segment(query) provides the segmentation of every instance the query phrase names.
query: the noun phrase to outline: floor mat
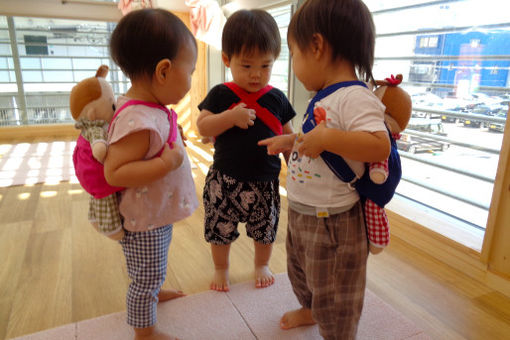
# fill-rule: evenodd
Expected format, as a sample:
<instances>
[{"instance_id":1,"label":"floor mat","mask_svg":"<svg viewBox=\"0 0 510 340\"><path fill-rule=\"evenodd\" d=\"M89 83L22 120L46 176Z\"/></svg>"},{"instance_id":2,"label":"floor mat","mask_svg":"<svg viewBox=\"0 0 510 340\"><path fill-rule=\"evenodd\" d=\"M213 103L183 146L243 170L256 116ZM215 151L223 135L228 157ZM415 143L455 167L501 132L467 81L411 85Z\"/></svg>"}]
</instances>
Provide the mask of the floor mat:
<instances>
[{"instance_id":1,"label":"floor mat","mask_svg":"<svg viewBox=\"0 0 510 340\"><path fill-rule=\"evenodd\" d=\"M321 339L317 326L308 326L285 331L279 328L279 320L283 312L300 307L293 293L286 273L276 275L275 285L262 289L255 288L253 282L249 282L233 285L228 293L209 291L162 303L158 307L158 328L182 339L233 340L256 339L264 340L285 339ZM387 304L367 289L363 312L360 322L357 338L366 340L381 339L406 339L421 340L430 339L426 334L407 318ZM76 340L94 339L99 340L118 340L133 339L134 332L125 322L125 312L120 312L17 338L15 340Z\"/></svg>"}]
</instances>

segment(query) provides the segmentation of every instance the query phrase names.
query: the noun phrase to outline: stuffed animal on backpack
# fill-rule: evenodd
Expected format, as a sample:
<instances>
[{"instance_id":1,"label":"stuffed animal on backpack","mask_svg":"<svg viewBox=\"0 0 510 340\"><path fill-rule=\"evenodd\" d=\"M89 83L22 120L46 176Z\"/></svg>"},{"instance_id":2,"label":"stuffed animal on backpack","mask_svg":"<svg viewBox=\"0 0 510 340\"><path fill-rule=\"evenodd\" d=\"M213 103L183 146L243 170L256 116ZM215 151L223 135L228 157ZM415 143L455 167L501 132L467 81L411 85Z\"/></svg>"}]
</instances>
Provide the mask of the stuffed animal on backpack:
<instances>
[{"instance_id":1,"label":"stuffed animal on backpack","mask_svg":"<svg viewBox=\"0 0 510 340\"><path fill-rule=\"evenodd\" d=\"M385 122L394 139L397 140L400 138L400 133L406 128L411 116L412 108L412 102L408 93L400 87L397 86L402 82L403 77L400 73L396 77L392 76L382 81L375 81L378 86L374 93L386 107L385 114ZM379 184L383 183L387 177L387 167L377 165L382 162L372 163L370 170L370 177L373 182Z\"/></svg>"},{"instance_id":2,"label":"stuffed animal on backpack","mask_svg":"<svg viewBox=\"0 0 510 340\"><path fill-rule=\"evenodd\" d=\"M375 81L379 86L374 92L386 107L385 114L385 123L394 140L398 140L401 132L405 129L410 119L412 110L412 102L408 93L398 86L402 82L403 76L399 74L395 77L387 78L383 81ZM385 210L369 199L365 200L365 219L367 227L369 242L369 249L372 254L376 254L382 251L389 241L389 229L388 222ZM371 181L377 184L383 184L388 177L389 172L388 165L388 160L381 162L373 162L369 164L369 176Z\"/></svg>"},{"instance_id":3,"label":"stuffed animal on backpack","mask_svg":"<svg viewBox=\"0 0 510 340\"><path fill-rule=\"evenodd\" d=\"M105 65L101 65L98 69L95 76L83 80L74 86L70 94L70 106L71 114L76 121L75 128L82 130L73 153L73 161L77 178L82 186L90 195L88 219L99 232L113 239L118 240L124 236L118 205L117 193L124 188L111 187L105 180L103 165L107 150L107 137L108 127L115 111L115 100L112 88L105 78L109 68Z\"/></svg>"}]
</instances>

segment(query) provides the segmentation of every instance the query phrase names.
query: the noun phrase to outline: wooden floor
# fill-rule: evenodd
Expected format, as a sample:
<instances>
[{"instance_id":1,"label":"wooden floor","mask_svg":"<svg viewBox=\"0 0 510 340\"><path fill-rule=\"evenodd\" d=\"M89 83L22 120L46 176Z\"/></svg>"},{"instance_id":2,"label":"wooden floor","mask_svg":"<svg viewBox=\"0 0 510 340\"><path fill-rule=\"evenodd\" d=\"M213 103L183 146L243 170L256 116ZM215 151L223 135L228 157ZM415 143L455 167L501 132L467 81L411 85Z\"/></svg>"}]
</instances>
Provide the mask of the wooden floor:
<instances>
[{"instance_id":1,"label":"wooden floor","mask_svg":"<svg viewBox=\"0 0 510 340\"><path fill-rule=\"evenodd\" d=\"M58 185L41 185L0 188L0 339L5 339L107 314L124 310L128 280L122 252L118 244L98 234L87 222L88 197L78 184L62 183ZM429 256L410 247L401 240L393 238L390 247L379 255L369 257L368 287L380 297L408 317L435 339L510 339L510 299L480 284L452 268L444 266ZM208 245L203 238L203 209L199 208L191 217L176 224L170 249L167 280L164 286L177 288L191 294L207 290L212 272L212 263ZM233 244L231 254L231 283L252 280L253 258L253 245L243 232L241 237ZM199 198L201 194L205 173L211 161L211 150L194 141L187 149L197 168L193 170ZM271 261L271 268L275 273L286 272L285 238L287 218L285 197L282 197L281 222Z\"/></svg>"}]
</instances>

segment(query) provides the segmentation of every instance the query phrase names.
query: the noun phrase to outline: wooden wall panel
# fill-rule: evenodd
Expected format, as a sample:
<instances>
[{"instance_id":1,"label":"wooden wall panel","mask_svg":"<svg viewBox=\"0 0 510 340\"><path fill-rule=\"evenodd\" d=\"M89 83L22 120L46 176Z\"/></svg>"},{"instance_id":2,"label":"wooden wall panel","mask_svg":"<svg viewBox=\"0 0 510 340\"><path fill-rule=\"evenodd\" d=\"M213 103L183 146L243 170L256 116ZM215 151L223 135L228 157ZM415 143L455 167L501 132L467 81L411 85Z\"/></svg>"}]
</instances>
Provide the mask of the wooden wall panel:
<instances>
[{"instance_id":1,"label":"wooden wall panel","mask_svg":"<svg viewBox=\"0 0 510 340\"><path fill-rule=\"evenodd\" d=\"M173 107L179 117L179 122L182 126L186 135L198 135L196 127L196 120L199 114L198 105L206 95L207 91L207 45L197 39L197 44L198 48L196 68L192 78L192 84L190 92L176 105ZM173 12L189 27L190 27L189 13Z\"/></svg>"},{"instance_id":2,"label":"wooden wall panel","mask_svg":"<svg viewBox=\"0 0 510 340\"><path fill-rule=\"evenodd\" d=\"M489 215L487 228L482 253L482 260L488 264L488 270L510 281L510 177L510 120L507 120L501 149L500 156Z\"/></svg>"}]
</instances>

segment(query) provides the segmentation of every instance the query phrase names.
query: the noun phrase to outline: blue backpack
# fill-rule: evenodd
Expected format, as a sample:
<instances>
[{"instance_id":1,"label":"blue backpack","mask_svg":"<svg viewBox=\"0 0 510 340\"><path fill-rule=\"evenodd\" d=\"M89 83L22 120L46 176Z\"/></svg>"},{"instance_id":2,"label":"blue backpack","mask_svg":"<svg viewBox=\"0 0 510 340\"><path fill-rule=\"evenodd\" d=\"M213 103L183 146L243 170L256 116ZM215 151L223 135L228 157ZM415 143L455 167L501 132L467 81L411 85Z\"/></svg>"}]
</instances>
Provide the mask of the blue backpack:
<instances>
[{"instance_id":1,"label":"blue backpack","mask_svg":"<svg viewBox=\"0 0 510 340\"><path fill-rule=\"evenodd\" d=\"M363 176L359 179L342 157L333 153L327 151L321 152L321 157L328 166L338 178L344 182L348 183L357 190L363 202L368 198L382 208L392 199L402 174L400 158L395 140L388 131L391 143L391 151L388 160L388 166L389 174L387 180L381 184L377 184L371 181L369 177L368 164L365 165L366 168ZM302 126L303 132L305 133L313 129L317 124L313 112L315 103L320 100L328 96L340 88L356 85L367 87L366 83L359 81L348 81L338 83L331 85L324 89L317 92L310 102L307 108L305 119Z\"/></svg>"}]
</instances>

